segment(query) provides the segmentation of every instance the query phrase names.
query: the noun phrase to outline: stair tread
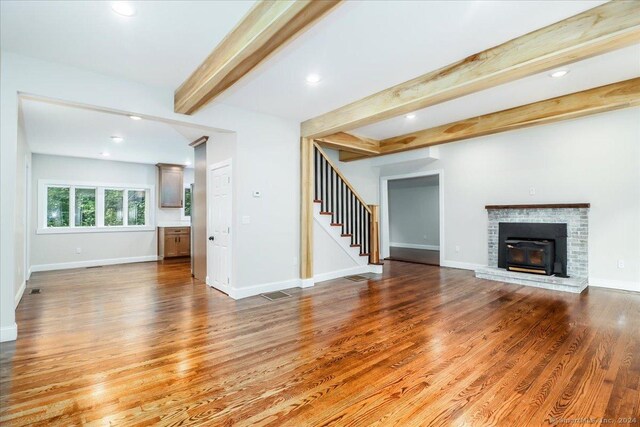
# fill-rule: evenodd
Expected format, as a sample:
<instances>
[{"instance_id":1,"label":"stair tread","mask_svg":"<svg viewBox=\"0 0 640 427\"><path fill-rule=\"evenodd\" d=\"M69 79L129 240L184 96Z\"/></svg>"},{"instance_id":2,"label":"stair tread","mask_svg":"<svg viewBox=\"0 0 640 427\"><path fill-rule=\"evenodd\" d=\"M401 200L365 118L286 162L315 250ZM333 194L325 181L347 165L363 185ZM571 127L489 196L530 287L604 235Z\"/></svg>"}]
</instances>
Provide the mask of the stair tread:
<instances>
[{"instance_id":1,"label":"stair tread","mask_svg":"<svg viewBox=\"0 0 640 427\"><path fill-rule=\"evenodd\" d=\"M369 256L369 253L360 253L360 256Z\"/></svg>"},{"instance_id":2,"label":"stair tread","mask_svg":"<svg viewBox=\"0 0 640 427\"><path fill-rule=\"evenodd\" d=\"M334 226L343 226L343 224L341 223L332 223L329 225Z\"/></svg>"},{"instance_id":3,"label":"stair tread","mask_svg":"<svg viewBox=\"0 0 640 427\"><path fill-rule=\"evenodd\" d=\"M320 212L321 215L333 215L333 213L331 212Z\"/></svg>"},{"instance_id":4,"label":"stair tread","mask_svg":"<svg viewBox=\"0 0 640 427\"><path fill-rule=\"evenodd\" d=\"M352 234L341 234L341 237L352 237Z\"/></svg>"}]
</instances>

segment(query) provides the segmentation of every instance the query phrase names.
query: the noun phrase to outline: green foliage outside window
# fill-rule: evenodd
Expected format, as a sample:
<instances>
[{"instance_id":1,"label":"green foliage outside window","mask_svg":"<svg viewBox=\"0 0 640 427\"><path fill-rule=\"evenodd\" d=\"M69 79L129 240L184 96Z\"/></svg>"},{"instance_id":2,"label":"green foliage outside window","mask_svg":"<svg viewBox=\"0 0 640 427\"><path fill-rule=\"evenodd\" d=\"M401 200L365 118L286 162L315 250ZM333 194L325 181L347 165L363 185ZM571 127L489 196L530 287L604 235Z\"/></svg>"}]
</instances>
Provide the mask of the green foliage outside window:
<instances>
[{"instance_id":1,"label":"green foliage outside window","mask_svg":"<svg viewBox=\"0 0 640 427\"><path fill-rule=\"evenodd\" d=\"M128 190L128 225L145 225L145 191L140 191Z\"/></svg>"},{"instance_id":2,"label":"green foliage outside window","mask_svg":"<svg viewBox=\"0 0 640 427\"><path fill-rule=\"evenodd\" d=\"M104 201L104 226L123 226L123 210L124 190L117 190L105 189L104 194L105 194Z\"/></svg>"},{"instance_id":3,"label":"green foliage outside window","mask_svg":"<svg viewBox=\"0 0 640 427\"><path fill-rule=\"evenodd\" d=\"M69 227L69 214L70 192L70 187L49 187L47 190L47 227Z\"/></svg>"},{"instance_id":4,"label":"green foliage outside window","mask_svg":"<svg viewBox=\"0 0 640 427\"><path fill-rule=\"evenodd\" d=\"M75 191L75 226L87 227L96 226L96 189L81 189L77 188Z\"/></svg>"},{"instance_id":5,"label":"green foliage outside window","mask_svg":"<svg viewBox=\"0 0 640 427\"><path fill-rule=\"evenodd\" d=\"M184 216L186 217L190 217L191 215L191 188L185 188L184 201L185 199L184 208Z\"/></svg>"}]
</instances>

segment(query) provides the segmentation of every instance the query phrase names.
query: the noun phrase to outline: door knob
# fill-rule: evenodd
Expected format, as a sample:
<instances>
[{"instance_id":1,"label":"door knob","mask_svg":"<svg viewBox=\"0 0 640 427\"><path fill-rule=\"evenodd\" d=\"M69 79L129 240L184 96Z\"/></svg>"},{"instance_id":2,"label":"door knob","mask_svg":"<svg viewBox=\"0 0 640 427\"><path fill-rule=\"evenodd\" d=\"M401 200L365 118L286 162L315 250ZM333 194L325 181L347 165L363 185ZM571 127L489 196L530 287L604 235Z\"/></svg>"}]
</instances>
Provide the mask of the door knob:
<instances>
[{"instance_id":1,"label":"door knob","mask_svg":"<svg viewBox=\"0 0 640 427\"><path fill-rule=\"evenodd\" d=\"M214 241L215 237L214 239L214 236L209 236L209 238L207 238L211 241Z\"/></svg>"}]
</instances>

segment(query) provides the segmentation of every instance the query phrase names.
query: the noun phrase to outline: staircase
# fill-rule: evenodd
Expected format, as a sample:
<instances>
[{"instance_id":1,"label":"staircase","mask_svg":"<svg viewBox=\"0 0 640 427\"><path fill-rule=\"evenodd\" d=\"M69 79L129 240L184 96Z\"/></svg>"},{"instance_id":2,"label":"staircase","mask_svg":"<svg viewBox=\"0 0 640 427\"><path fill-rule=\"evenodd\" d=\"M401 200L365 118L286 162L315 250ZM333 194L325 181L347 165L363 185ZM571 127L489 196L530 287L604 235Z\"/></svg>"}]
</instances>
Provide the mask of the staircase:
<instances>
[{"instance_id":1,"label":"staircase","mask_svg":"<svg viewBox=\"0 0 640 427\"><path fill-rule=\"evenodd\" d=\"M333 163L319 145L314 142L314 219L320 225L336 240L358 265L381 265L379 257L379 222L377 205L367 205Z\"/></svg>"}]
</instances>

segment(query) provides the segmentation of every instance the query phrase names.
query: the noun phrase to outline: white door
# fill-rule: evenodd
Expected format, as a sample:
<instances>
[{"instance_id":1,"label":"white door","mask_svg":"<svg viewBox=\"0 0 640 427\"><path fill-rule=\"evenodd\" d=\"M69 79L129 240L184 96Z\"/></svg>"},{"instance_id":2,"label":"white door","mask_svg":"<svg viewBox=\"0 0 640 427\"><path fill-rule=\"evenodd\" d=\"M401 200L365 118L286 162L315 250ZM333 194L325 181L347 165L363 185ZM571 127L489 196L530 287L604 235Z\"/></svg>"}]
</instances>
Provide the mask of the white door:
<instances>
[{"instance_id":1,"label":"white door","mask_svg":"<svg viewBox=\"0 0 640 427\"><path fill-rule=\"evenodd\" d=\"M207 254L207 273L210 285L226 292L231 280L231 221L232 213L231 164L225 164L218 167L214 166L209 172L209 178L210 188L207 202L208 206L209 232Z\"/></svg>"}]
</instances>

